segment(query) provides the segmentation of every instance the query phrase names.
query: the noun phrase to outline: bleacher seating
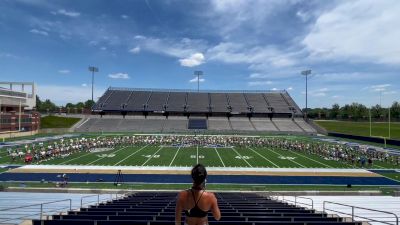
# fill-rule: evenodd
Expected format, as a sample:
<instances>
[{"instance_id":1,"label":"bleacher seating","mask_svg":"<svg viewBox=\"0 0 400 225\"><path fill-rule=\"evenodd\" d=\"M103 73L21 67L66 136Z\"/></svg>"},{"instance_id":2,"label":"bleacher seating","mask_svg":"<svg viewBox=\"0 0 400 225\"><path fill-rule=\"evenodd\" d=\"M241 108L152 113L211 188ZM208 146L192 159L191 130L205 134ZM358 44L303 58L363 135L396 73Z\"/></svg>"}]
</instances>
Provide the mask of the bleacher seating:
<instances>
[{"instance_id":1,"label":"bleacher seating","mask_svg":"<svg viewBox=\"0 0 400 225\"><path fill-rule=\"evenodd\" d=\"M229 102L229 106L232 108L232 112L235 114L245 113L249 113L249 107L247 103L243 93L229 93L227 94Z\"/></svg>"},{"instance_id":2,"label":"bleacher seating","mask_svg":"<svg viewBox=\"0 0 400 225\"><path fill-rule=\"evenodd\" d=\"M81 225L118 225L122 224L151 225L162 225L173 224L175 220L175 203L177 193L169 192L138 192L130 195L122 199L115 200L74 211L70 211L63 215L53 215L51 219L47 220L33 220L32 225L64 225L68 224ZM209 212L209 224L262 225L326 225L361 225L361 222L344 222L344 219L339 217L330 217L325 213L321 212L317 212L313 209L309 209L274 200L268 197L261 196L255 193L216 193L222 217L220 221L215 221ZM184 215L181 220L184 221Z\"/></svg>"},{"instance_id":3,"label":"bleacher seating","mask_svg":"<svg viewBox=\"0 0 400 225\"><path fill-rule=\"evenodd\" d=\"M225 93L210 93L210 97L211 103L210 105L212 113L213 112L221 113L225 113L229 112L227 98Z\"/></svg>"},{"instance_id":4,"label":"bleacher seating","mask_svg":"<svg viewBox=\"0 0 400 225\"><path fill-rule=\"evenodd\" d=\"M196 93L190 92L188 93L187 104L187 111L195 113L198 112L200 113L209 112L209 98L208 93Z\"/></svg>"},{"instance_id":5,"label":"bleacher seating","mask_svg":"<svg viewBox=\"0 0 400 225\"><path fill-rule=\"evenodd\" d=\"M303 131L292 119L288 118L273 118L272 120L277 127L280 131L291 132L303 132Z\"/></svg>"},{"instance_id":6,"label":"bleacher seating","mask_svg":"<svg viewBox=\"0 0 400 225\"><path fill-rule=\"evenodd\" d=\"M287 92L284 91L280 92L243 91L227 92L220 91L198 92L179 90L153 90L131 89L109 88L92 108L96 112L114 113L119 111L136 112L162 112L184 113L188 112L193 113L221 113L244 114L252 113L259 114L273 113L278 114L290 114L301 115L302 113L300 109Z\"/></svg>"},{"instance_id":7,"label":"bleacher seating","mask_svg":"<svg viewBox=\"0 0 400 225\"><path fill-rule=\"evenodd\" d=\"M233 130L244 131L255 131L255 130L250 121L249 118L245 117L241 117L235 118L237 117L231 117L230 120L231 126Z\"/></svg>"},{"instance_id":8,"label":"bleacher seating","mask_svg":"<svg viewBox=\"0 0 400 225\"><path fill-rule=\"evenodd\" d=\"M130 97L129 102L127 102L125 110L135 112L141 112L146 111L147 103L148 100L151 92L143 91L139 91L135 92L132 92L131 99Z\"/></svg>"},{"instance_id":9,"label":"bleacher seating","mask_svg":"<svg viewBox=\"0 0 400 225\"><path fill-rule=\"evenodd\" d=\"M254 126L257 131L278 131L278 130L274 125L269 118L251 118L251 120Z\"/></svg>"},{"instance_id":10,"label":"bleacher seating","mask_svg":"<svg viewBox=\"0 0 400 225\"><path fill-rule=\"evenodd\" d=\"M274 112L277 113L291 113L294 111L290 110L290 107L293 107L288 104L288 103L283 97L281 93L268 93L264 95L268 98L269 103L273 109Z\"/></svg>"},{"instance_id":11,"label":"bleacher seating","mask_svg":"<svg viewBox=\"0 0 400 225\"><path fill-rule=\"evenodd\" d=\"M269 107L265 99L262 94L254 93L246 93L244 94L249 104L249 105L254 113L263 113L270 112Z\"/></svg>"},{"instance_id":12,"label":"bleacher seating","mask_svg":"<svg viewBox=\"0 0 400 225\"><path fill-rule=\"evenodd\" d=\"M224 132L275 132L316 133L315 129L302 119L302 111L286 91L205 91L197 92L182 90L157 90L135 89L109 88L92 108L94 112L109 116L121 114L128 116L123 119L114 118L110 119L91 118L75 130L81 132L120 131L161 132L186 132L193 127L205 130ZM197 121L189 121L188 117L207 117L201 126L196 126ZM143 118L131 118L138 115Z\"/></svg>"},{"instance_id":13,"label":"bleacher seating","mask_svg":"<svg viewBox=\"0 0 400 225\"><path fill-rule=\"evenodd\" d=\"M167 92L152 92L148 104L147 111L160 112L164 111L165 110L164 106L165 106L167 100L168 94Z\"/></svg>"},{"instance_id":14,"label":"bleacher seating","mask_svg":"<svg viewBox=\"0 0 400 225\"><path fill-rule=\"evenodd\" d=\"M250 119L246 117L217 117L202 118L202 127L192 128L190 120L186 117L182 116L169 116L168 118L164 116L145 116L135 116L127 116L124 118L115 116L100 118L88 118L88 120L74 130L78 132L133 132L188 132L190 129L200 129L212 131L225 132L239 131L246 132L286 132L309 133L316 133L315 129L313 128L301 118L296 118L293 120L290 118L273 118L272 121L268 118L262 117L254 117ZM196 120L196 117L189 117ZM196 123L199 121L194 121L192 122Z\"/></svg>"}]
</instances>

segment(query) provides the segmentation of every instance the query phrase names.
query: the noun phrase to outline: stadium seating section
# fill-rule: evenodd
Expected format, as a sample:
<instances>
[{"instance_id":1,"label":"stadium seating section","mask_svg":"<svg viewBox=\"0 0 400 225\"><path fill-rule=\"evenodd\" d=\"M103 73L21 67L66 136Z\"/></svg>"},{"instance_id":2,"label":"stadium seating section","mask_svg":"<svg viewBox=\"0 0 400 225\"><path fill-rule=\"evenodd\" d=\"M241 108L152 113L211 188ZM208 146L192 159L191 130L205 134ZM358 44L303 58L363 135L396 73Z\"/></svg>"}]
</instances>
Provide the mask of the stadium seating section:
<instances>
[{"instance_id":1,"label":"stadium seating section","mask_svg":"<svg viewBox=\"0 0 400 225\"><path fill-rule=\"evenodd\" d=\"M131 89L109 88L100 98L93 108L94 111L109 112L141 112L158 113L162 112L175 113L219 113L246 114L250 113L255 114L275 114L302 115L301 110L286 91L262 92L257 91L253 92L249 91L237 92L196 92L177 90L149 90Z\"/></svg>"},{"instance_id":2,"label":"stadium seating section","mask_svg":"<svg viewBox=\"0 0 400 225\"><path fill-rule=\"evenodd\" d=\"M202 119L196 118L189 118L182 116L171 116L167 117L159 116L127 116L123 119L122 116L104 116L103 118L95 117L88 118L88 120L74 130L78 132L100 132L104 131L111 132L155 132L160 133L189 132L192 130L207 130L211 132L246 132L273 132L296 133L315 133L315 130L301 118L292 119L290 118L273 118L272 120L268 118L229 117L211 117Z\"/></svg>"},{"instance_id":3,"label":"stadium seating section","mask_svg":"<svg viewBox=\"0 0 400 225\"><path fill-rule=\"evenodd\" d=\"M173 224L175 219L175 209L176 193L168 192L140 192L121 199L112 201L87 208L82 208L78 211L70 211L64 215L53 215L51 219L47 220L33 220L33 225L68 225L72 224L77 225L118 225L122 224L126 225L130 224L141 225L165 225ZM285 224L294 225L361 225L361 222L345 222L342 218L329 216L325 213L292 205L278 201L252 193L216 193L222 216L221 221L215 221L209 212L209 224L262 225L281 225Z\"/></svg>"},{"instance_id":4,"label":"stadium seating section","mask_svg":"<svg viewBox=\"0 0 400 225\"><path fill-rule=\"evenodd\" d=\"M143 132L187 132L191 130L206 130L214 132L269 132L292 133L316 133L315 129L308 124L302 117L302 111L286 91L220 91L198 92L179 90L150 90L114 88L109 87L92 109L95 114L101 114L103 117L91 117L74 130L81 132L122 132L126 131Z\"/></svg>"}]
</instances>

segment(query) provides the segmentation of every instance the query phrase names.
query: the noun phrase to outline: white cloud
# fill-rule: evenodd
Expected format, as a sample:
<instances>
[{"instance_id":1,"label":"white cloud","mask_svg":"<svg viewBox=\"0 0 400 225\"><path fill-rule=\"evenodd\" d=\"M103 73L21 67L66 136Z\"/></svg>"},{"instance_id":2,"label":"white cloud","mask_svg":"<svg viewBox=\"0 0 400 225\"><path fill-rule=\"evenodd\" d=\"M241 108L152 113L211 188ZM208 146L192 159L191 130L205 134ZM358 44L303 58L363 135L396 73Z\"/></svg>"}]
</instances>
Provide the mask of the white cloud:
<instances>
[{"instance_id":1,"label":"white cloud","mask_svg":"<svg viewBox=\"0 0 400 225\"><path fill-rule=\"evenodd\" d=\"M279 89L275 88L270 89L273 91L277 91Z\"/></svg>"},{"instance_id":2,"label":"white cloud","mask_svg":"<svg viewBox=\"0 0 400 225\"><path fill-rule=\"evenodd\" d=\"M289 91L293 90L293 86L292 88L291 86L286 89Z\"/></svg>"},{"instance_id":3,"label":"white cloud","mask_svg":"<svg viewBox=\"0 0 400 225\"><path fill-rule=\"evenodd\" d=\"M308 91L308 95L314 97L323 97L327 96L327 92L330 90L327 88L321 88L319 89ZM304 94L305 94L305 92L301 92Z\"/></svg>"},{"instance_id":4,"label":"white cloud","mask_svg":"<svg viewBox=\"0 0 400 225\"><path fill-rule=\"evenodd\" d=\"M97 41L90 41L88 44L91 46L95 46L99 44L99 42Z\"/></svg>"},{"instance_id":5,"label":"white cloud","mask_svg":"<svg viewBox=\"0 0 400 225\"><path fill-rule=\"evenodd\" d=\"M130 17L128 15L122 14L121 17L123 19L128 19Z\"/></svg>"},{"instance_id":6,"label":"white cloud","mask_svg":"<svg viewBox=\"0 0 400 225\"><path fill-rule=\"evenodd\" d=\"M65 85L67 86L59 85L41 85L39 84L37 89L38 95L41 99L49 99L54 102L58 105L64 105L69 102L75 103L79 102L83 102L91 98L91 88L86 86L77 86ZM95 100L101 96L106 88L104 87L95 86L94 93Z\"/></svg>"},{"instance_id":7,"label":"white cloud","mask_svg":"<svg viewBox=\"0 0 400 225\"><path fill-rule=\"evenodd\" d=\"M20 58L18 56L8 53L4 53L0 52L0 58L11 58L15 59Z\"/></svg>"},{"instance_id":8,"label":"white cloud","mask_svg":"<svg viewBox=\"0 0 400 225\"><path fill-rule=\"evenodd\" d=\"M61 9L56 12L52 11L54 12L50 12L54 15L62 15L70 17L79 17L80 15L80 13L75 11L68 11L64 9Z\"/></svg>"},{"instance_id":9,"label":"white cloud","mask_svg":"<svg viewBox=\"0 0 400 225\"><path fill-rule=\"evenodd\" d=\"M87 85L88 84L84 83L80 86L85 87L87 87Z\"/></svg>"},{"instance_id":10,"label":"white cloud","mask_svg":"<svg viewBox=\"0 0 400 225\"><path fill-rule=\"evenodd\" d=\"M58 73L65 74L69 74L70 72L70 70L64 69L63 70L59 70Z\"/></svg>"},{"instance_id":11,"label":"white cloud","mask_svg":"<svg viewBox=\"0 0 400 225\"><path fill-rule=\"evenodd\" d=\"M274 15L277 14L278 10L287 8L291 3L295 3L297 0L255 0L251 1L247 0L211 0L211 10L207 13L211 15L210 22L217 28L215 32L220 32L221 36L226 37L236 36L240 33L243 33L243 27L252 30L260 32L260 31L265 30L265 24L273 23L276 18Z\"/></svg>"},{"instance_id":12,"label":"white cloud","mask_svg":"<svg viewBox=\"0 0 400 225\"><path fill-rule=\"evenodd\" d=\"M312 16L308 13L304 11L298 11L296 14L297 18L298 17L304 22L308 21L311 17Z\"/></svg>"},{"instance_id":13,"label":"white cloud","mask_svg":"<svg viewBox=\"0 0 400 225\"><path fill-rule=\"evenodd\" d=\"M141 50L140 46L137 46L129 50L130 53L136 54L140 52Z\"/></svg>"},{"instance_id":14,"label":"white cloud","mask_svg":"<svg viewBox=\"0 0 400 225\"><path fill-rule=\"evenodd\" d=\"M196 77L188 81L191 83L197 83L199 80L200 83L205 82L205 79L203 78L198 79L198 77Z\"/></svg>"},{"instance_id":15,"label":"white cloud","mask_svg":"<svg viewBox=\"0 0 400 225\"><path fill-rule=\"evenodd\" d=\"M207 43L203 40L184 38L178 40L172 39L163 39L148 37L137 35L135 37L136 43L140 45L141 49L149 51L154 53L166 55L182 59L186 57L196 53L205 51L207 48Z\"/></svg>"},{"instance_id":16,"label":"white cloud","mask_svg":"<svg viewBox=\"0 0 400 225\"><path fill-rule=\"evenodd\" d=\"M48 32L41 30L35 29L31 29L30 32L36 34L43 35L44 36L48 36Z\"/></svg>"},{"instance_id":17,"label":"white cloud","mask_svg":"<svg viewBox=\"0 0 400 225\"><path fill-rule=\"evenodd\" d=\"M194 53L187 58L179 59L181 66L190 67L194 67L200 65L204 63L204 59L205 59L203 54L201 53Z\"/></svg>"},{"instance_id":18,"label":"white cloud","mask_svg":"<svg viewBox=\"0 0 400 225\"><path fill-rule=\"evenodd\" d=\"M109 74L108 77L114 79L130 79L129 75L126 73L115 73L113 74Z\"/></svg>"},{"instance_id":19,"label":"white cloud","mask_svg":"<svg viewBox=\"0 0 400 225\"><path fill-rule=\"evenodd\" d=\"M300 53L294 52L290 52L286 53L280 50L273 46L249 46L232 42L223 42L209 49L206 54L210 60L220 61L227 63L239 63L250 64L250 69L261 70L272 67L278 68L292 66L298 64L297 60L295 56Z\"/></svg>"},{"instance_id":20,"label":"white cloud","mask_svg":"<svg viewBox=\"0 0 400 225\"><path fill-rule=\"evenodd\" d=\"M104 51L108 49L107 48L103 46L104 47L102 47L99 49Z\"/></svg>"},{"instance_id":21,"label":"white cloud","mask_svg":"<svg viewBox=\"0 0 400 225\"><path fill-rule=\"evenodd\" d=\"M269 76L269 75L257 73L253 73L249 75L249 78L252 79L261 79L268 78Z\"/></svg>"},{"instance_id":22,"label":"white cloud","mask_svg":"<svg viewBox=\"0 0 400 225\"><path fill-rule=\"evenodd\" d=\"M138 40L142 39L146 39L146 37L142 35L136 35L135 34L134 39L140 39Z\"/></svg>"},{"instance_id":23,"label":"white cloud","mask_svg":"<svg viewBox=\"0 0 400 225\"><path fill-rule=\"evenodd\" d=\"M393 85L390 84L381 84L377 85L373 85L369 86L363 88L363 90L368 90L372 92L378 92L387 91L387 89Z\"/></svg>"},{"instance_id":24,"label":"white cloud","mask_svg":"<svg viewBox=\"0 0 400 225\"><path fill-rule=\"evenodd\" d=\"M274 82L270 81L250 81L249 83L248 81L248 86L265 86L270 85Z\"/></svg>"},{"instance_id":25,"label":"white cloud","mask_svg":"<svg viewBox=\"0 0 400 225\"><path fill-rule=\"evenodd\" d=\"M397 94L397 91L385 91L381 94L388 95Z\"/></svg>"},{"instance_id":26,"label":"white cloud","mask_svg":"<svg viewBox=\"0 0 400 225\"><path fill-rule=\"evenodd\" d=\"M400 45L397 44L400 39L400 30L396 28L400 27L400 1L394 0L379 1L371 0L357 0L355 1L343 1L335 8L320 15L310 33L306 36L302 42L311 54L311 58L317 60L321 59L326 60L340 60L345 61L382 63L385 64L400 64Z\"/></svg>"}]
</instances>

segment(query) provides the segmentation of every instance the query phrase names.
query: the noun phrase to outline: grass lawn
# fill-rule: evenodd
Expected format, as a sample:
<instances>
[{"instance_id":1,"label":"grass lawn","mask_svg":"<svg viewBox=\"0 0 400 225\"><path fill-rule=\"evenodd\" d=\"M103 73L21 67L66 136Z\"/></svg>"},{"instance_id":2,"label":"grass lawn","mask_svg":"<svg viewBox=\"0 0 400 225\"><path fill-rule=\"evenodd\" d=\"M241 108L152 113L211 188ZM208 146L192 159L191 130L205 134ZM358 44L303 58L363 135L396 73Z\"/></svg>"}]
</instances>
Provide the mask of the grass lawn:
<instances>
[{"instance_id":1,"label":"grass lawn","mask_svg":"<svg viewBox=\"0 0 400 225\"><path fill-rule=\"evenodd\" d=\"M343 162L325 159L316 155L307 154L302 152L291 151L278 148L265 148L261 147L253 148L223 148L185 147L180 148L176 147L161 147L156 145L136 146L131 146L121 146L102 152L81 152L73 154L63 158L56 158L41 162L41 164L54 165L88 165L111 166L177 166L190 167L198 163L201 163L208 167L241 167L258 168L262 167L267 168L357 168L361 165L353 165ZM23 158L18 158L14 161L8 156L6 151L0 151L0 164L24 164ZM400 166L376 161L371 169L391 169L400 168Z\"/></svg>"},{"instance_id":2,"label":"grass lawn","mask_svg":"<svg viewBox=\"0 0 400 225\"><path fill-rule=\"evenodd\" d=\"M315 122L320 126L324 128L329 132L333 132L364 136L370 136L370 126L369 122L358 122L340 121L336 121L316 120ZM388 123L381 123L376 122L372 124L372 136L379 136L388 137L389 133L388 130ZM391 123L391 138L400 140L400 123L396 122L397 123Z\"/></svg>"},{"instance_id":3,"label":"grass lawn","mask_svg":"<svg viewBox=\"0 0 400 225\"><path fill-rule=\"evenodd\" d=\"M51 128L70 128L80 120L80 118L59 117L55 116L47 116L41 118L41 127L42 129Z\"/></svg>"}]
</instances>

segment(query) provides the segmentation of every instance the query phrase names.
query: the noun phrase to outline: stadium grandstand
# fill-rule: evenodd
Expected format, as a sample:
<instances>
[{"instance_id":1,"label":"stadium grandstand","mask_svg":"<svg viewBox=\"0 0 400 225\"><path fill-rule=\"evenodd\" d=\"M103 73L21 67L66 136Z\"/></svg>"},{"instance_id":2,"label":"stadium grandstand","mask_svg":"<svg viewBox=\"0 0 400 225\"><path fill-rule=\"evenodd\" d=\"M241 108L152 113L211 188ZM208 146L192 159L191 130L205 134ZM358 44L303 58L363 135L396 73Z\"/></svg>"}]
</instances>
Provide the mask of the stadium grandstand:
<instances>
[{"instance_id":1,"label":"stadium grandstand","mask_svg":"<svg viewBox=\"0 0 400 225\"><path fill-rule=\"evenodd\" d=\"M4 135L8 137L12 133L16 133L22 131L29 131L29 133L35 132L39 129L40 121L40 115L34 111L36 104L36 87L34 83L30 82L0 82L0 135Z\"/></svg>"},{"instance_id":2,"label":"stadium grandstand","mask_svg":"<svg viewBox=\"0 0 400 225\"><path fill-rule=\"evenodd\" d=\"M187 90L163 89L142 89L116 88L110 87L99 99L92 109L95 114L99 114L102 118L88 118L75 130L83 132L118 131L161 132L186 132L192 130L197 130L221 132L253 132L298 133L316 133L315 129L304 120L302 111L286 91L202 91L198 92Z\"/></svg>"}]
</instances>

